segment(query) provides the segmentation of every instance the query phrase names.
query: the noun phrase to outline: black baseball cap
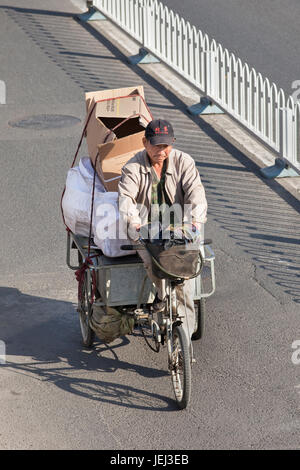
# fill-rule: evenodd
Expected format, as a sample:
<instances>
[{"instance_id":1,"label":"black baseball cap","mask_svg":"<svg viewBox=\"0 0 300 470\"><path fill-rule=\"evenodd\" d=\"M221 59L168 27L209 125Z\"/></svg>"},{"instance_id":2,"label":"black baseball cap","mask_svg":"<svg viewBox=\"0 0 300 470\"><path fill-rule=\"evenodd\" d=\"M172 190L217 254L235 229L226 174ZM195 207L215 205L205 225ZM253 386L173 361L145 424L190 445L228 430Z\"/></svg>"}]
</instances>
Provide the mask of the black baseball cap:
<instances>
[{"instance_id":1,"label":"black baseball cap","mask_svg":"<svg viewBox=\"0 0 300 470\"><path fill-rule=\"evenodd\" d=\"M147 140L149 140L152 145L160 145L162 144L171 145L175 141L173 128L169 121L160 119L155 119L150 122L147 126L145 130L145 136Z\"/></svg>"}]
</instances>

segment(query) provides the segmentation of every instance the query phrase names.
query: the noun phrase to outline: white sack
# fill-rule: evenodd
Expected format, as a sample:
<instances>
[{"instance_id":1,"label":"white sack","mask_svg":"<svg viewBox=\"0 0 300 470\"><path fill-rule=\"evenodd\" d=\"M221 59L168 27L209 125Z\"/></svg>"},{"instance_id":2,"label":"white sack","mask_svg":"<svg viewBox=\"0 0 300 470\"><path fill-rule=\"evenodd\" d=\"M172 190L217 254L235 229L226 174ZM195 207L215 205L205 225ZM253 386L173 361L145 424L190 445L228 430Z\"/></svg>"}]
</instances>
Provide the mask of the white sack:
<instances>
[{"instance_id":1,"label":"white sack","mask_svg":"<svg viewBox=\"0 0 300 470\"><path fill-rule=\"evenodd\" d=\"M94 243L102 250L103 254L109 257L116 257L130 255L136 253L133 251L124 251L120 249L120 246L124 244L132 244L126 237L125 232L119 224L118 193L116 192L108 192L102 193L95 203L95 210L93 218Z\"/></svg>"},{"instance_id":2,"label":"white sack","mask_svg":"<svg viewBox=\"0 0 300 470\"><path fill-rule=\"evenodd\" d=\"M62 208L66 225L75 234L89 237L90 219L94 171L89 157L80 159L79 166L71 168L68 172L66 182L66 187L62 202ZM95 185L94 204L96 205L98 200L106 190L101 183L97 175L96 174Z\"/></svg>"}]
</instances>

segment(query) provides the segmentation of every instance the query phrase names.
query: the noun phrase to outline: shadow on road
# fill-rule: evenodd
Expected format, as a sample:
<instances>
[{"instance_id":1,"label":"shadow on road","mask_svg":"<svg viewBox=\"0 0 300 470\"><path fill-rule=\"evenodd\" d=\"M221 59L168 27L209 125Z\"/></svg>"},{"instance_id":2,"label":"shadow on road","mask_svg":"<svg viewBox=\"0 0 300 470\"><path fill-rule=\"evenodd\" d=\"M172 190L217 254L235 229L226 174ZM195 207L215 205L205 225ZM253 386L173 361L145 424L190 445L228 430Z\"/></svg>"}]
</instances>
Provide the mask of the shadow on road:
<instances>
[{"instance_id":1,"label":"shadow on road","mask_svg":"<svg viewBox=\"0 0 300 470\"><path fill-rule=\"evenodd\" d=\"M119 339L108 345L96 340L93 349L86 349L80 344L81 340L79 322L74 306L71 302L61 301L24 294L15 288L0 287L0 322L1 328L0 339L5 342L7 359L5 364L0 365L0 373L3 368L7 368L18 374L25 374L34 380L51 382L65 391L90 399L113 404L119 406L147 410L169 411L174 410L174 402L167 397L144 389L138 389L132 384L139 379L132 379L132 373L150 380L159 378L167 375L167 372L141 364L130 363L117 357L123 354L121 350L126 347L131 348L131 341L139 341L133 336L127 336ZM131 384L120 383L119 375L122 371L126 371L126 382ZM114 378L111 382L102 379L108 374ZM89 378L85 377L90 374Z\"/></svg>"},{"instance_id":2,"label":"shadow on road","mask_svg":"<svg viewBox=\"0 0 300 470\"><path fill-rule=\"evenodd\" d=\"M274 194L272 200L269 193L265 191L259 183L259 179L250 174L246 181L244 176L240 178L234 175L235 168L228 170L226 178L216 169L207 171L203 180L205 187L210 199L210 213L213 217L227 233L242 250L249 255L253 263L264 272L269 279L275 283L279 293L280 290L286 294L296 303L300 304L300 243L298 235L300 231L299 213L300 204L294 208L288 205Z\"/></svg>"}]
</instances>

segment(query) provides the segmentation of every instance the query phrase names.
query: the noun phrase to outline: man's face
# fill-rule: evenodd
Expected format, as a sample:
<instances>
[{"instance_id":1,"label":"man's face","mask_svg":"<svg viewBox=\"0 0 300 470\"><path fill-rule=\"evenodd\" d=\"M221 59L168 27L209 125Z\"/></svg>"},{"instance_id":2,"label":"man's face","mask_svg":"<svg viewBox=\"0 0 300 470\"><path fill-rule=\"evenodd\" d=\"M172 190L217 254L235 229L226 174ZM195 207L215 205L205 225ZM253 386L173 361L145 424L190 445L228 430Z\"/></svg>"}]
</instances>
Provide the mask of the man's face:
<instances>
[{"instance_id":1,"label":"man's face","mask_svg":"<svg viewBox=\"0 0 300 470\"><path fill-rule=\"evenodd\" d=\"M160 144L162 145L152 145L144 136L143 141L143 143L149 157L152 164L161 164L169 155L172 149L172 145Z\"/></svg>"}]
</instances>

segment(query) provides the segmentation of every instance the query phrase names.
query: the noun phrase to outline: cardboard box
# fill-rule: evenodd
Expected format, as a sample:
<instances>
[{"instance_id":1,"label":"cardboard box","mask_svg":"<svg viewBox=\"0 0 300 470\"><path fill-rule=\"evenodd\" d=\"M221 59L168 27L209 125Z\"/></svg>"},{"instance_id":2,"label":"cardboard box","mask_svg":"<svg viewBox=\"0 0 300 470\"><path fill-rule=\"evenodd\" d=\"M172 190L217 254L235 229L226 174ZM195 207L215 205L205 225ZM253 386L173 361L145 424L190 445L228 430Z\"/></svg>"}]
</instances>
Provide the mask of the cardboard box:
<instances>
[{"instance_id":1,"label":"cardboard box","mask_svg":"<svg viewBox=\"0 0 300 470\"><path fill-rule=\"evenodd\" d=\"M86 136L89 155L94 166L99 149L100 153L97 161L96 170L100 179L108 191L116 191L122 166L136 153L144 148L142 142L145 127L153 118L144 100L144 93L143 86L132 87L110 90L106 90L86 93L86 99L87 119L89 119L86 130Z\"/></svg>"},{"instance_id":2,"label":"cardboard box","mask_svg":"<svg viewBox=\"0 0 300 470\"><path fill-rule=\"evenodd\" d=\"M138 152L144 149L142 139L144 135L144 131L142 131L117 140L115 141L99 145L99 156L97 160L96 168L97 174L101 175L103 183L108 191L118 191L118 184L121 174L122 167Z\"/></svg>"}]
</instances>

